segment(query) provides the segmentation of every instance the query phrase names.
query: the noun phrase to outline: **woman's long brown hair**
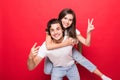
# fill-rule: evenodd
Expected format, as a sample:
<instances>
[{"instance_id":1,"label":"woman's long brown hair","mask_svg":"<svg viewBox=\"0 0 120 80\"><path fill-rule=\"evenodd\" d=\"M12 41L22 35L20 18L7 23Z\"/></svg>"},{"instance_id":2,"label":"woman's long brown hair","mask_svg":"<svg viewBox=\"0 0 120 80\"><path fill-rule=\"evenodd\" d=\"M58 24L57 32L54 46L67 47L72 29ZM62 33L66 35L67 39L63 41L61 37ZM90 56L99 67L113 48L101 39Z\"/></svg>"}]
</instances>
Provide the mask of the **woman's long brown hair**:
<instances>
[{"instance_id":1,"label":"woman's long brown hair","mask_svg":"<svg viewBox=\"0 0 120 80\"><path fill-rule=\"evenodd\" d=\"M64 9L60 12L60 13L58 17L59 21L60 20L66 16L68 14L72 14L73 16L73 21L71 25L71 26L66 29L68 33L68 37L69 36L73 38L76 38L76 16L73 10L68 8ZM82 52L82 45L80 41L77 45L79 52Z\"/></svg>"},{"instance_id":2,"label":"woman's long brown hair","mask_svg":"<svg viewBox=\"0 0 120 80\"><path fill-rule=\"evenodd\" d=\"M73 21L71 25L71 26L66 29L68 33L68 37L69 36L73 38L76 38L76 17L74 11L71 9L65 8L67 9L63 9L60 13L58 17L59 20L63 19L67 14L72 14L73 16Z\"/></svg>"}]
</instances>

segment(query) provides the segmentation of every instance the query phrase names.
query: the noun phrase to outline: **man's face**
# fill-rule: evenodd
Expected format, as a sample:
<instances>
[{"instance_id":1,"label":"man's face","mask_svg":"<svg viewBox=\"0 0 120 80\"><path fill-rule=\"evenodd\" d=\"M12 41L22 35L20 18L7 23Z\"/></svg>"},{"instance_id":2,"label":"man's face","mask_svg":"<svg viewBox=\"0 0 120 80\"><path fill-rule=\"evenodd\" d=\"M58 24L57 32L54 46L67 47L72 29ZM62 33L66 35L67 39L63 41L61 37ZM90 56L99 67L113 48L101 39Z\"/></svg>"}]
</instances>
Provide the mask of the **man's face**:
<instances>
[{"instance_id":1,"label":"man's face","mask_svg":"<svg viewBox=\"0 0 120 80\"><path fill-rule=\"evenodd\" d=\"M56 24L52 24L50 28L50 33L52 38L57 41L61 39L63 36L63 31L60 24L58 23L54 23Z\"/></svg>"}]
</instances>

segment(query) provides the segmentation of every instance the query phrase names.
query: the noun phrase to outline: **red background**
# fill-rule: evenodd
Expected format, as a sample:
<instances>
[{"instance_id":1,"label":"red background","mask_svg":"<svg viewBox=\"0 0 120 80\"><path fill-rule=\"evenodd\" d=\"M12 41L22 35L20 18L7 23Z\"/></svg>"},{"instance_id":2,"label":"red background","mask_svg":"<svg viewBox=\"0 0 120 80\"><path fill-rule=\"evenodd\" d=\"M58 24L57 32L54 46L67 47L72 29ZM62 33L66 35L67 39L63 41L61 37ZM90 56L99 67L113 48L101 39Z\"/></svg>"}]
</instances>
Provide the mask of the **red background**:
<instances>
[{"instance_id":1,"label":"red background","mask_svg":"<svg viewBox=\"0 0 120 80\"><path fill-rule=\"evenodd\" d=\"M120 21L119 23L120 17L120 7L119 5L120 1L118 0L3 0L0 2L1 4L0 21L0 71L0 79L3 80L50 80L50 76L45 75L43 72L43 60L40 64L36 69L32 71L28 71L27 66L27 60L30 49L34 42L38 42L38 46L39 44L40 46L45 39L45 30L47 22L50 19L56 17L63 8L71 8L75 11L77 18L77 28L82 32L80 33L84 36L86 35L87 23L87 19L90 18L94 18L94 20L93 24L95 25L95 29L92 34L92 38L91 45L92 46L88 47L83 46L83 55L87 57L90 60L104 73L109 76L114 80L119 80L120 65L119 61L120 38L119 33L120 35L119 29L120 31ZM101 80L100 78L86 70L86 69L78 65L79 73L80 71L81 80Z\"/></svg>"}]
</instances>

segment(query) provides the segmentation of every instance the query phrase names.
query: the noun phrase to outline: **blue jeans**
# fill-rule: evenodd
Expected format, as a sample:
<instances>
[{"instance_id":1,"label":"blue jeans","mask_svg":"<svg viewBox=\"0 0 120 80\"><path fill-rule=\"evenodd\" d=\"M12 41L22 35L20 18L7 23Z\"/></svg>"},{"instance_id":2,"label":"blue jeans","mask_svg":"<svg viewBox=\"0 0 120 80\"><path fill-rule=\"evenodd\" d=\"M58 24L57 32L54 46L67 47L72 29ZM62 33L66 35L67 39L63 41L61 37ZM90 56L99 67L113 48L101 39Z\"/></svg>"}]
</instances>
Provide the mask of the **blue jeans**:
<instances>
[{"instance_id":1,"label":"blue jeans","mask_svg":"<svg viewBox=\"0 0 120 80\"><path fill-rule=\"evenodd\" d=\"M48 57L46 57L44 63L44 73L49 75L50 74L52 73L53 65L51 61L50 61Z\"/></svg>"},{"instance_id":2,"label":"blue jeans","mask_svg":"<svg viewBox=\"0 0 120 80\"><path fill-rule=\"evenodd\" d=\"M96 66L90 61L82 55L79 51L74 48L73 47L73 52L72 56L74 60L82 66L84 67L91 72L93 72L96 68Z\"/></svg>"},{"instance_id":3,"label":"blue jeans","mask_svg":"<svg viewBox=\"0 0 120 80\"><path fill-rule=\"evenodd\" d=\"M80 80L80 78L78 70L75 64L72 65L67 67L63 67L59 66L57 67L53 67L53 68L51 76L51 80L62 80L65 75L69 80Z\"/></svg>"},{"instance_id":4,"label":"blue jeans","mask_svg":"<svg viewBox=\"0 0 120 80\"><path fill-rule=\"evenodd\" d=\"M96 66L86 58L77 50L74 48L73 47L73 52L72 56L74 60L82 66L84 67L91 72L93 72L96 68ZM46 74L51 74L53 66L50 60L48 58L45 60L44 71Z\"/></svg>"}]
</instances>

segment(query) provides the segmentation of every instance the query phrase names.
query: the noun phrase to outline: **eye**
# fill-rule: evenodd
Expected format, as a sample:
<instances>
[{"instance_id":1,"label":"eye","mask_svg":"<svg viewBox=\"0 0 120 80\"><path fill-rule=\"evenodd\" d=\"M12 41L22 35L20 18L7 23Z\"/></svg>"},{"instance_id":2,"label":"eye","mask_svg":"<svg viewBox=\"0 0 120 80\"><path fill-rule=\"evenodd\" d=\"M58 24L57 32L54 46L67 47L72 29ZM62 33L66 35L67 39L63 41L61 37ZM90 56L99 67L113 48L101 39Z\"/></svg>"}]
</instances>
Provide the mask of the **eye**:
<instances>
[{"instance_id":1,"label":"eye","mask_svg":"<svg viewBox=\"0 0 120 80\"><path fill-rule=\"evenodd\" d=\"M64 17L64 19L67 19L67 17Z\"/></svg>"},{"instance_id":2,"label":"eye","mask_svg":"<svg viewBox=\"0 0 120 80\"><path fill-rule=\"evenodd\" d=\"M54 30L55 29L50 29L50 32L53 32Z\"/></svg>"},{"instance_id":3,"label":"eye","mask_svg":"<svg viewBox=\"0 0 120 80\"><path fill-rule=\"evenodd\" d=\"M73 21L73 19L69 19L69 21Z\"/></svg>"},{"instance_id":4,"label":"eye","mask_svg":"<svg viewBox=\"0 0 120 80\"><path fill-rule=\"evenodd\" d=\"M62 28L58 27L57 30L60 30Z\"/></svg>"}]
</instances>

